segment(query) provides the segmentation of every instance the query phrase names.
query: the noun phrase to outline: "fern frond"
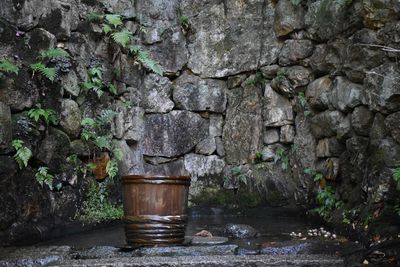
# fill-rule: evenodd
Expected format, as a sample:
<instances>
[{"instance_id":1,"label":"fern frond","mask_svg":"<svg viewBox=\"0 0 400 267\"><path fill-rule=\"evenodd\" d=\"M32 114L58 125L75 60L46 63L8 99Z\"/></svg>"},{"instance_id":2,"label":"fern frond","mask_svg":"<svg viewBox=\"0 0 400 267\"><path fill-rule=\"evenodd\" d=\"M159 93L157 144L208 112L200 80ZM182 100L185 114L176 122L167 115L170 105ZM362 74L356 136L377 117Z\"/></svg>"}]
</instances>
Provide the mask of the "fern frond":
<instances>
[{"instance_id":1,"label":"fern frond","mask_svg":"<svg viewBox=\"0 0 400 267\"><path fill-rule=\"evenodd\" d=\"M61 58L66 58L70 57L69 53L66 51L60 48L51 48L45 51L42 51L40 54L40 58L43 59Z\"/></svg>"},{"instance_id":2,"label":"fern frond","mask_svg":"<svg viewBox=\"0 0 400 267\"><path fill-rule=\"evenodd\" d=\"M91 12L86 15L86 20L89 22L95 21L99 21L103 19L104 15L99 13L93 12Z\"/></svg>"},{"instance_id":3,"label":"fern frond","mask_svg":"<svg viewBox=\"0 0 400 267\"><path fill-rule=\"evenodd\" d=\"M31 64L31 68L33 72L33 75L35 75L35 73L39 73L48 79L53 82L57 76L58 74L57 70L54 68L50 68L45 66L43 63L39 62L40 63Z\"/></svg>"},{"instance_id":4,"label":"fern frond","mask_svg":"<svg viewBox=\"0 0 400 267\"><path fill-rule=\"evenodd\" d=\"M128 47L131 53L135 54L136 59L146 67L155 73L160 75L161 76L162 76L164 71L161 65L156 61L150 58L150 57L149 53L138 46L132 45Z\"/></svg>"},{"instance_id":5,"label":"fern frond","mask_svg":"<svg viewBox=\"0 0 400 267\"><path fill-rule=\"evenodd\" d=\"M121 25L123 24L122 20L120 15L111 14L107 14L105 17L106 23L113 26L115 28L116 28Z\"/></svg>"},{"instance_id":6,"label":"fern frond","mask_svg":"<svg viewBox=\"0 0 400 267\"><path fill-rule=\"evenodd\" d=\"M107 24L103 24L102 29L105 34L107 34L112 31L112 28Z\"/></svg>"},{"instance_id":7,"label":"fern frond","mask_svg":"<svg viewBox=\"0 0 400 267\"><path fill-rule=\"evenodd\" d=\"M0 59L0 72L2 72L13 73L18 74L18 67L14 64L8 60L6 59Z\"/></svg>"},{"instance_id":8,"label":"fern frond","mask_svg":"<svg viewBox=\"0 0 400 267\"><path fill-rule=\"evenodd\" d=\"M115 177L118 173L118 164L116 160L113 159L108 161L106 167L106 171L108 175L111 179Z\"/></svg>"},{"instance_id":9,"label":"fern frond","mask_svg":"<svg viewBox=\"0 0 400 267\"><path fill-rule=\"evenodd\" d=\"M131 38L133 37L133 33L126 29L121 30L123 31L112 33L111 36L115 43L116 43L122 46L122 47L126 47L129 43Z\"/></svg>"}]
</instances>

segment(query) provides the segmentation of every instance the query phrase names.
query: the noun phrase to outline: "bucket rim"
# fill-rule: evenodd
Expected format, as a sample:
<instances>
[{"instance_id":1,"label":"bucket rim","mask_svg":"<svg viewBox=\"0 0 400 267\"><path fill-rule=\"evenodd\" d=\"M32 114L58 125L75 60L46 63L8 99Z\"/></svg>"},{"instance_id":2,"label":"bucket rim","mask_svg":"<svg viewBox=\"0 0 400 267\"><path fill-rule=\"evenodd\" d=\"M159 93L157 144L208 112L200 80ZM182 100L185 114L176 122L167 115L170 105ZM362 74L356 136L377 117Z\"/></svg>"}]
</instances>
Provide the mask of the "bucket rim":
<instances>
[{"instance_id":1,"label":"bucket rim","mask_svg":"<svg viewBox=\"0 0 400 267\"><path fill-rule=\"evenodd\" d=\"M153 180L155 179L160 180L165 179L172 180L170 179L181 180L191 180L191 178L192 177L183 175L179 176L175 176L161 175L126 175L121 177L123 178L121 179L126 180L144 179Z\"/></svg>"}]
</instances>

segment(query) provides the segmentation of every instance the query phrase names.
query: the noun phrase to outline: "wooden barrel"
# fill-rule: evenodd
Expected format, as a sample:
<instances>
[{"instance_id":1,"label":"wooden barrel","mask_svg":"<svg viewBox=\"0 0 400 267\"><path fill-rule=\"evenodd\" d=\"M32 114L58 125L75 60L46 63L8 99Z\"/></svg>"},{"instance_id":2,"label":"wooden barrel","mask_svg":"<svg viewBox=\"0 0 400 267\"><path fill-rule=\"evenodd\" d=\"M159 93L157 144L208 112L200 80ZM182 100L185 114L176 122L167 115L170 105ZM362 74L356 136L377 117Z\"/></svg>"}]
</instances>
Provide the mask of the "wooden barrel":
<instances>
[{"instance_id":1,"label":"wooden barrel","mask_svg":"<svg viewBox=\"0 0 400 267\"><path fill-rule=\"evenodd\" d=\"M124 213L125 231L127 243L131 245L143 245L147 246L156 245L163 245L180 244L184 241L185 229L187 221L187 203L190 180L190 176L151 176L129 175L123 177L123 193Z\"/></svg>"}]
</instances>

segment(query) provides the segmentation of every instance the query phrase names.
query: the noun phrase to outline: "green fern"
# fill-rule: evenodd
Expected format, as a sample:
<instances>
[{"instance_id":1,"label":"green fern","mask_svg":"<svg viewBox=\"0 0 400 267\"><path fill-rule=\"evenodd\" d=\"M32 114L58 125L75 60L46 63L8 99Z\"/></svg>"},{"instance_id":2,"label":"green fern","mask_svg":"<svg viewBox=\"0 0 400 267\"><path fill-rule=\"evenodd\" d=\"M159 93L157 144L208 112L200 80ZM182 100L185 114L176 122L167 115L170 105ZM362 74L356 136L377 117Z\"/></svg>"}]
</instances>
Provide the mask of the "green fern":
<instances>
[{"instance_id":1,"label":"green fern","mask_svg":"<svg viewBox=\"0 0 400 267\"><path fill-rule=\"evenodd\" d=\"M108 88L110 93L116 96L118 95L117 89L115 85L111 83L109 83Z\"/></svg>"},{"instance_id":2,"label":"green fern","mask_svg":"<svg viewBox=\"0 0 400 267\"><path fill-rule=\"evenodd\" d=\"M33 72L33 76L36 74L34 73L39 73L48 79L53 82L56 78L57 78L58 74L57 70L54 68L50 68L45 66L43 63L39 62L40 63L31 64L31 68Z\"/></svg>"},{"instance_id":3,"label":"green fern","mask_svg":"<svg viewBox=\"0 0 400 267\"><path fill-rule=\"evenodd\" d=\"M51 190L53 189L52 183L53 185L53 180L54 176L49 173L48 172L48 168L46 167L39 167L38 170L38 172L36 172L35 177L36 181L43 187L44 184L48 185Z\"/></svg>"},{"instance_id":4,"label":"green fern","mask_svg":"<svg viewBox=\"0 0 400 267\"><path fill-rule=\"evenodd\" d=\"M36 108L33 108L28 111L28 117L32 119L36 122L37 122L42 118L47 125L49 125L49 123L53 123L51 124L56 125L58 121L57 120L57 116L55 111L51 109L43 109L39 103L38 105L37 103Z\"/></svg>"},{"instance_id":5,"label":"green fern","mask_svg":"<svg viewBox=\"0 0 400 267\"><path fill-rule=\"evenodd\" d=\"M99 21L103 19L104 17L104 15L99 13L93 12L91 12L86 15L86 20L89 22L95 21Z\"/></svg>"},{"instance_id":6,"label":"green fern","mask_svg":"<svg viewBox=\"0 0 400 267\"><path fill-rule=\"evenodd\" d=\"M0 74L1 72L6 73L13 73L18 74L18 67L14 64L8 60L6 59L0 59Z\"/></svg>"},{"instance_id":7,"label":"green fern","mask_svg":"<svg viewBox=\"0 0 400 267\"><path fill-rule=\"evenodd\" d=\"M400 191L400 167L398 167L393 171L393 175L392 176L394 180L396 183L396 189Z\"/></svg>"},{"instance_id":8,"label":"green fern","mask_svg":"<svg viewBox=\"0 0 400 267\"><path fill-rule=\"evenodd\" d=\"M21 169L28 166L28 162L29 160L32 156L32 152L28 147L24 146L24 142L22 140L16 139L12 141L12 145L16 151L16 153L14 156L15 161L18 163L20 169Z\"/></svg>"},{"instance_id":9,"label":"green fern","mask_svg":"<svg viewBox=\"0 0 400 267\"><path fill-rule=\"evenodd\" d=\"M138 46L132 45L128 47L131 53L134 54L138 61L140 62L146 67L157 74L159 74L161 76L162 76L164 71L163 70L162 66L157 62L155 60L151 59L148 52L143 50Z\"/></svg>"},{"instance_id":10,"label":"green fern","mask_svg":"<svg viewBox=\"0 0 400 267\"><path fill-rule=\"evenodd\" d=\"M42 51L39 58L43 60L45 59L60 58L66 58L70 57L69 53L66 51L60 48L51 48L45 51Z\"/></svg>"},{"instance_id":11,"label":"green fern","mask_svg":"<svg viewBox=\"0 0 400 267\"><path fill-rule=\"evenodd\" d=\"M108 175L111 179L115 177L118 173L118 164L116 160L112 159L113 160L109 160L106 166L106 171Z\"/></svg>"},{"instance_id":12,"label":"green fern","mask_svg":"<svg viewBox=\"0 0 400 267\"><path fill-rule=\"evenodd\" d=\"M111 150L111 146L110 139L111 141L111 136L97 136L94 141L95 145L100 149L104 149Z\"/></svg>"},{"instance_id":13,"label":"green fern","mask_svg":"<svg viewBox=\"0 0 400 267\"><path fill-rule=\"evenodd\" d=\"M105 17L105 20L107 24L114 27L115 28L123 24L122 19L120 15L111 14L107 14Z\"/></svg>"},{"instance_id":14,"label":"green fern","mask_svg":"<svg viewBox=\"0 0 400 267\"><path fill-rule=\"evenodd\" d=\"M121 31L112 33L111 36L114 42L122 46L122 47L126 47L129 43L132 37L133 37L133 33L126 29L124 29Z\"/></svg>"},{"instance_id":15,"label":"green fern","mask_svg":"<svg viewBox=\"0 0 400 267\"><path fill-rule=\"evenodd\" d=\"M99 116L98 115L96 121L99 126L103 126L111 122L116 115L118 115L118 113L112 110L108 109L106 110L102 110Z\"/></svg>"}]
</instances>

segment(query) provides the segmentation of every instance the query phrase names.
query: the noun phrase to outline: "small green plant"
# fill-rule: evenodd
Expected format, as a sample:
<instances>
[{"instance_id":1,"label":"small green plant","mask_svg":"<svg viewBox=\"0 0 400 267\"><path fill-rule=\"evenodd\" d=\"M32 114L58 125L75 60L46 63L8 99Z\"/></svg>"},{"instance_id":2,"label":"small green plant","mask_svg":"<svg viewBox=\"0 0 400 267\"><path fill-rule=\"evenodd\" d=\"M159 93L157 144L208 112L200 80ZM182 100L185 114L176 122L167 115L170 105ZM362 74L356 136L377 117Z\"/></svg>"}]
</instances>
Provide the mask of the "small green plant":
<instances>
[{"instance_id":1,"label":"small green plant","mask_svg":"<svg viewBox=\"0 0 400 267\"><path fill-rule=\"evenodd\" d=\"M76 214L75 218L85 222L94 223L110 220L114 220L122 218L123 212L122 205L113 205L109 199L107 187L108 185L106 181L100 184L94 181L91 181L86 195L86 200L82 204L80 211Z\"/></svg>"},{"instance_id":2,"label":"small green plant","mask_svg":"<svg viewBox=\"0 0 400 267\"><path fill-rule=\"evenodd\" d=\"M56 68L52 67L48 67L43 61L48 61L52 59L61 58L68 58L69 56L68 52L60 48L50 48L50 49L40 52L40 56L38 57L41 61L30 65L32 72L32 76L33 76L37 73L41 74L43 76L48 79L52 82L57 78L58 74L58 72Z\"/></svg>"},{"instance_id":3,"label":"small green plant","mask_svg":"<svg viewBox=\"0 0 400 267\"><path fill-rule=\"evenodd\" d=\"M396 189L400 191L400 167L397 168L393 171L393 175L392 176L396 184Z\"/></svg>"},{"instance_id":4,"label":"small green plant","mask_svg":"<svg viewBox=\"0 0 400 267\"><path fill-rule=\"evenodd\" d=\"M304 173L311 175L313 177L313 181L315 182L319 182L323 180L324 179L324 175L310 168L305 168L304 171Z\"/></svg>"},{"instance_id":5,"label":"small green plant","mask_svg":"<svg viewBox=\"0 0 400 267\"><path fill-rule=\"evenodd\" d=\"M281 147L277 149L274 156L274 163L276 163L279 161L281 161L281 166L283 170L287 170L289 166L289 159L288 150Z\"/></svg>"},{"instance_id":6,"label":"small green plant","mask_svg":"<svg viewBox=\"0 0 400 267\"><path fill-rule=\"evenodd\" d=\"M297 98L300 104L303 108L305 108L307 104L307 102L304 92L299 92L299 95L298 93Z\"/></svg>"},{"instance_id":7,"label":"small green plant","mask_svg":"<svg viewBox=\"0 0 400 267\"><path fill-rule=\"evenodd\" d=\"M4 73L11 73L18 74L19 69L18 68L17 66L8 60L6 59L0 59L0 77L1 79L4 75Z\"/></svg>"},{"instance_id":8,"label":"small green plant","mask_svg":"<svg viewBox=\"0 0 400 267\"><path fill-rule=\"evenodd\" d=\"M108 134L104 135L98 135L97 132L100 132L102 128L109 124L118 113L112 110L103 110L95 119L86 117L82 119L81 124L84 128L81 133L81 139L87 142L92 142L96 147L102 151L110 151L112 158L107 162L106 169L107 174L110 178L114 178L118 173L118 161L121 161L123 156L121 149L113 147L112 142L112 135ZM96 168L96 163L89 163L93 165L87 166L90 170Z\"/></svg>"},{"instance_id":9,"label":"small green plant","mask_svg":"<svg viewBox=\"0 0 400 267\"><path fill-rule=\"evenodd\" d=\"M180 25L182 28L182 29L186 31L186 29L187 31L190 25L188 16L183 15L179 17L179 21Z\"/></svg>"},{"instance_id":10,"label":"small green plant","mask_svg":"<svg viewBox=\"0 0 400 267\"><path fill-rule=\"evenodd\" d=\"M68 58L70 57L69 53L64 50L60 48L50 48L50 49L40 52L40 54L39 58L42 60L47 60L57 58Z\"/></svg>"},{"instance_id":11,"label":"small green plant","mask_svg":"<svg viewBox=\"0 0 400 267\"><path fill-rule=\"evenodd\" d=\"M132 54L136 57L137 60L147 68L157 74L161 76L162 76L164 71L162 67L159 63L152 59L151 58L148 52L144 50L140 47L136 45L132 45L128 47L128 48Z\"/></svg>"},{"instance_id":12,"label":"small green plant","mask_svg":"<svg viewBox=\"0 0 400 267\"><path fill-rule=\"evenodd\" d=\"M12 145L15 150L16 150L16 154L14 156L15 161L18 163L20 169L21 169L28 166L28 162L29 160L32 156L32 152L28 147L24 146L24 142L22 140L18 139L14 139L12 142Z\"/></svg>"},{"instance_id":13,"label":"small green plant","mask_svg":"<svg viewBox=\"0 0 400 267\"><path fill-rule=\"evenodd\" d=\"M48 167L39 167L37 173L36 171L35 177L36 181L43 187L45 184L51 189L49 190L53 190L53 182L54 176L49 173L48 171Z\"/></svg>"},{"instance_id":14,"label":"small green plant","mask_svg":"<svg viewBox=\"0 0 400 267\"><path fill-rule=\"evenodd\" d=\"M293 5L298 6L301 2L303 0L290 0Z\"/></svg>"},{"instance_id":15,"label":"small green plant","mask_svg":"<svg viewBox=\"0 0 400 267\"><path fill-rule=\"evenodd\" d=\"M285 79L287 74L287 70L284 68L282 68L278 70L277 73L276 77L277 81L281 82Z\"/></svg>"},{"instance_id":16,"label":"small green plant","mask_svg":"<svg viewBox=\"0 0 400 267\"><path fill-rule=\"evenodd\" d=\"M248 183L248 178L246 174L244 174L239 166L236 166L232 168L230 172L232 174L229 176L225 176L224 179L224 183L226 183L231 179L233 179L236 184L237 182L237 185L240 185L240 183L247 185Z\"/></svg>"},{"instance_id":17,"label":"small green plant","mask_svg":"<svg viewBox=\"0 0 400 267\"><path fill-rule=\"evenodd\" d=\"M316 197L317 203L320 206L314 209L314 211L318 214L324 219L328 221L331 219L332 212L336 209L340 207L342 204L337 198L335 192L335 191L332 187L328 186L324 187L326 188L320 190Z\"/></svg>"},{"instance_id":18,"label":"small green plant","mask_svg":"<svg viewBox=\"0 0 400 267\"><path fill-rule=\"evenodd\" d=\"M45 109L41 107L41 104L37 104L35 108L30 109L28 112L28 117L32 119L36 122L38 122L41 118L48 126L50 122L51 123L54 125L56 125L58 123L57 116L55 111L51 109Z\"/></svg>"},{"instance_id":19,"label":"small green plant","mask_svg":"<svg viewBox=\"0 0 400 267\"><path fill-rule=\"evenodd\" d=\"M100 67L94 67L88 70L88 79L87 81L80 84L81 88L86 92L90 90L96 93L97 97L100 98L103 94L103 87L104 87L102 79L102 68Z\"/></svg>"}]
</instances>

